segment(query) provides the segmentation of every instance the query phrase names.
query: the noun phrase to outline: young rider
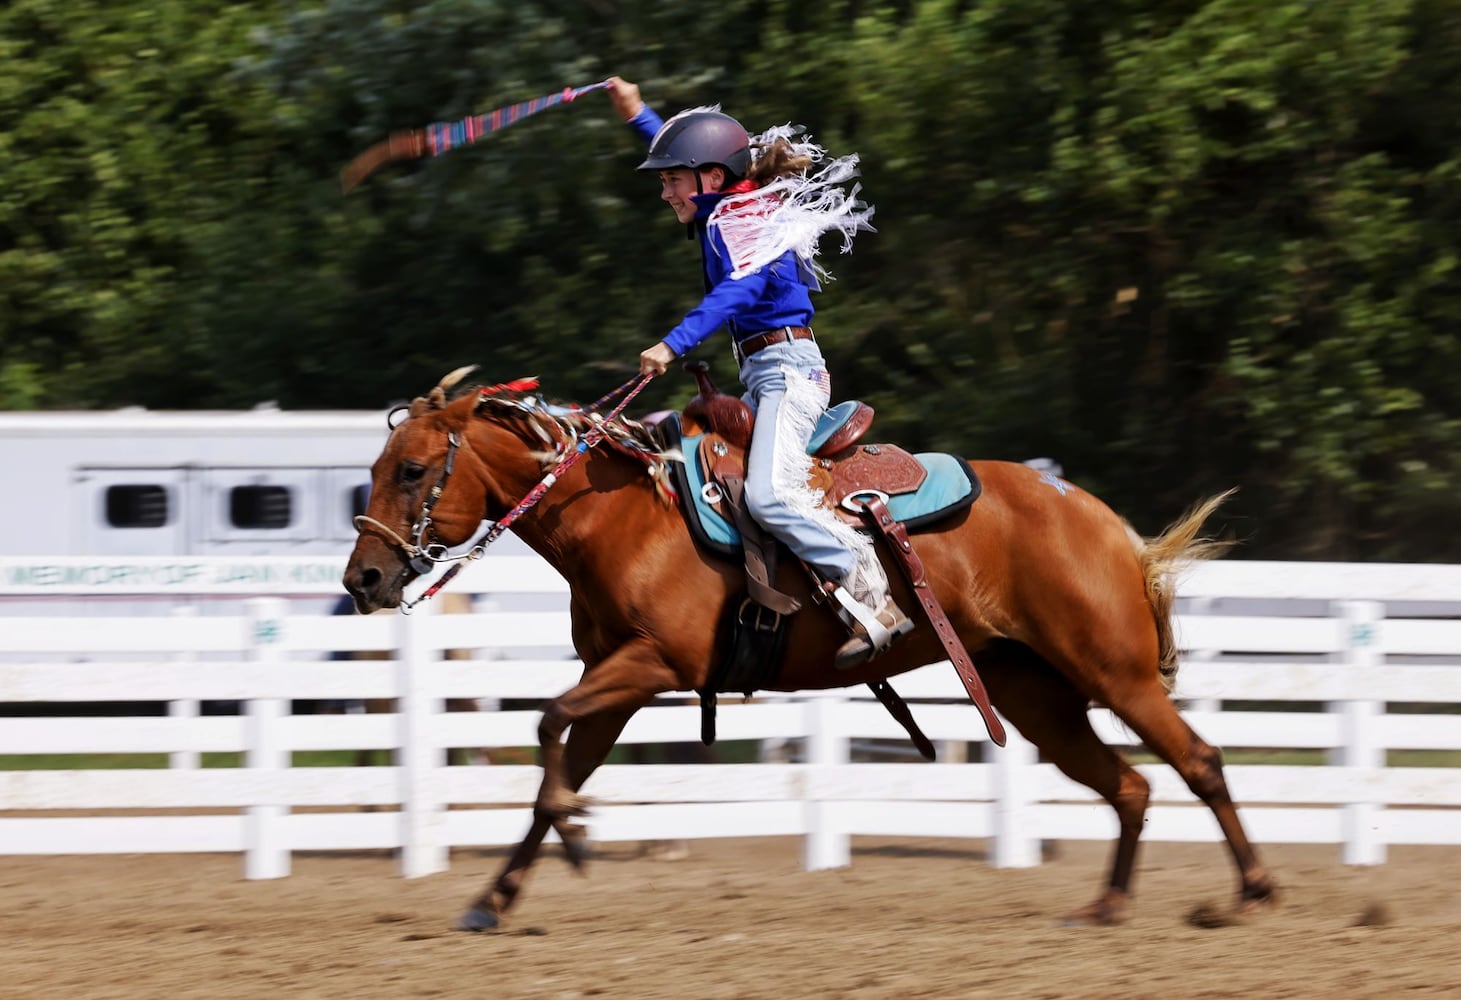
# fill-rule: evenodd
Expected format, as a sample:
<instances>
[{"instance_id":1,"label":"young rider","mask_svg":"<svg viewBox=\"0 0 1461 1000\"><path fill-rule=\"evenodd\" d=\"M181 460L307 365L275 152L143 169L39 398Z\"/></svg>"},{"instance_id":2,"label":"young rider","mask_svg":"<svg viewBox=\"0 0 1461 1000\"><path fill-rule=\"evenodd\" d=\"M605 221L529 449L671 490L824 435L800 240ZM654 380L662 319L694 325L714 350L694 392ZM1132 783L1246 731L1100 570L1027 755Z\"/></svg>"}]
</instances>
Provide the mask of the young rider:
<instances>
[{"instance_id":1,"label":"young rider","mask_svg":"<svg viewBox=\"0 0 1461 1000\"><path fill-rule=\"evenodd\" d=\"M662 198L699 239L707 291L703 299L661 341L640 354L640 372L658 374L721 327L728 328L746 400L756 415L744 486L748 510L758 523L822 576L843 588L838 601L850 613L853 636L837 651L836 664L846 670L876 655L914 626L893 601L870 540L821 507L807 484L808 443L830 398L830 376L810 326L814 312L810 292L821 290L814 261L820 236L835 229L843 235L845 252L855 231L869 228L870 211L840 186L855 174L856 156L835 159L811 172L823 159L823 150L807 141L794 141L791 127L774 128L753 141L737 121L714 108L693 108L664 121L642 101L637 85L612 76L608 92L616 110L649 144L649 154L638 169L658 173Z\"/></svg>"}]
</instances>

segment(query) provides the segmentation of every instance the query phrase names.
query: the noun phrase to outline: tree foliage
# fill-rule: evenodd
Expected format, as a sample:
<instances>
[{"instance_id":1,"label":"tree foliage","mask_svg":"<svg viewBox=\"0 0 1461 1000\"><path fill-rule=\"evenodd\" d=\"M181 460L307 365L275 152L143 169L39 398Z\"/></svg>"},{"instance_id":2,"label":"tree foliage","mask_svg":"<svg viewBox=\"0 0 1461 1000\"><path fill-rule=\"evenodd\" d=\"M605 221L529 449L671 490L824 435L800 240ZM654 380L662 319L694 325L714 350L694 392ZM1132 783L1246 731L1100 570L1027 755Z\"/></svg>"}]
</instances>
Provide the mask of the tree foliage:
<instances>
[{"instance_id":1,"label":"tree foliage","mask_svg":"<svg viewBox=\"0 0 1461 1000\"><path fill-rule=\"evenodd\" d=\"M205 0L14 0L0 15L0 393L9 408L147 406L374 406L417 391L455 364L481 362L490 378L536 373L562 398L593 398L632 373L637 355L695 301L699 264L635 164L640 150L597 93L438 159L388 166L348 199L339 196L338 168L393 129L452 119L618 73L636 81L660 110L718 101L753 128L794 120L836 152L858 150L879 231L826 262L838 277L819 302L819 327L842 395L873 401L885 435L916 447L1017 459L1046 454L1150 533L1200 495L1241 485L1230 523L1251 556L1455 560L1461 393L1457 388L1461 145L1449 100L1461 71L1461 20L1445 0L1320 5L1304 0L901 0L732 0L713 6L458 0L234 4ZM690 389L670 381L648 393L650 407L681 402ZM735 379L726 352L704 349L723 383Z\"/></svg>"}]
</instances>

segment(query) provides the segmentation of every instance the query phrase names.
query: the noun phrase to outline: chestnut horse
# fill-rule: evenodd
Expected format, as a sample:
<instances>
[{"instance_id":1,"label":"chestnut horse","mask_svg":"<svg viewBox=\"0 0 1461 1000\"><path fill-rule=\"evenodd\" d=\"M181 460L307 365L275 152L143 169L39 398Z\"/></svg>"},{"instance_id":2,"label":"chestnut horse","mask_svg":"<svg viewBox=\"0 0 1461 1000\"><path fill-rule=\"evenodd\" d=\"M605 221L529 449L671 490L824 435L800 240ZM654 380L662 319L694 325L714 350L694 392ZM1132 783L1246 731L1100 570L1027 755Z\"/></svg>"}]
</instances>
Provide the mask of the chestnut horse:
<instances>
[{"instance_id":1,"label":"chestnut horse","mask_svg":"<svg viewBox=\"0 0 1461 1000\"><path fill-rule=\"evenodd\" d=\"M471 931L494 927L515 901L548 830L557 830L572 864L581 867L587 850L580 788L602 762L632 715L662 693L702 688L716 659L715 636L723 605L744 592L743 567L700 550L665 490L665 464L652 433L630 419L597 423L576 410L547 406L532 397L485 390L447 397L464 368L412 403L373 466L369 505L342 581L362 612L401 605L403 588L418 575L417 545L461 546L484 520L502 520L591 429L609 432L601 447L589 448L512 528L571 585L572 641L586 668L575 687L546 705L539 728L543 775L529 830L498 876L469 907L458 926ZM984 489L973 506L913 536L933 589L981 674L995 707L1068 776L1098 792L1119 816L1119 835L1107 883L1094 902L1068 916L1074 922L1108 924L1124 919L1150 783L1095 734L1086 714L1092 702L1109 708L1212 809L1239 873L1239 910L1252 910L1274 898L1275 886L1246 835L1225 782L1220 752L1189 729L1169 697L1178 662L1170 619L1176 571L1222 547L1197 535L1223 496L1203 501L1157 538L1144 539L1095 496L1017 462L972 462ZM773 690L828 689L877 681L947 657L933 629L924 624L880 657L844 673L832 664L845 629L828 609L808 606L791 618L785 664ZM776 587L811 605L810 582L791 559L783 560ZM919 606L897 571L888 574L901 607Z\"/></svg>"}]
</instances>

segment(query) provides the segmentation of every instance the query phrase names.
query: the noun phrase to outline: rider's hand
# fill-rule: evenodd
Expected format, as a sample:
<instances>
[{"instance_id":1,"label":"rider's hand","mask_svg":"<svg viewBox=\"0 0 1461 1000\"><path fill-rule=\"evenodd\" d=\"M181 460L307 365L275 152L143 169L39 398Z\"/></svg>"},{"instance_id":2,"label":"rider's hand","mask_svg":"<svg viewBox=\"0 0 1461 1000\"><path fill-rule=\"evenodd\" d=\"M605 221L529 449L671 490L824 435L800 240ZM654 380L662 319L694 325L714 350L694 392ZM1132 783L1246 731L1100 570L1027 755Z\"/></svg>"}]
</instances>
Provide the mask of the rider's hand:
<instances>
[{"instance_id":1,"label":"rider's hand","mask_svg":"<svg viewBox=\"0 0 1461 1000\"><path fill-rule=\"evenodd\" d=\"M607 92L616 110L623 120L630 121L645 107L638 86L617 76L608 77L609 86Z\"/></svg>"},{"instance_id":2,"label":"rider's hand","mask_svg":"<svg viewBox=\"0 0 1461 1000\"><path fill-rule=\"evenodd\" d=\"M640 375L661 375L665 373L669 364L675 360L676 356L673 350L663 341L640 353Z\"/></svg>"}]
</instances>

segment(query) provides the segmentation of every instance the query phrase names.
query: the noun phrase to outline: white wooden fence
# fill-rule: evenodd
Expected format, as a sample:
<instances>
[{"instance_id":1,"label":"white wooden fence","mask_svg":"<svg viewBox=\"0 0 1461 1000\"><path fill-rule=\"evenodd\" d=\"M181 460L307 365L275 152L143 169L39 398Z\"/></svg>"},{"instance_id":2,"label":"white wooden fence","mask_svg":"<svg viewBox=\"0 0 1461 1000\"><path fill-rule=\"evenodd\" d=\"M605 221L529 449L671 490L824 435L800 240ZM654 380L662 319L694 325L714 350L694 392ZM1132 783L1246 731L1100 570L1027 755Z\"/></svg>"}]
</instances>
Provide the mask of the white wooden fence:
<instances>
[{"instance_id":1,"label":"white wooden fence","mask_svg":"<svg viewBox=\"0 0 1461 1000\"><path fill-rule=\"evenodd\" d=\"M443 870L451 846L514 843L526 829L539 772L531 766L446 767L445 747L526 747L536 743L537 712L444 713L445 697L537 700L571 687L582 665L563 656L569 621L562 610L376 616L299 614L279 595L235 600L239 594L330 594L339 573L268 559L251 575L204 560L186 572L161 572L162 560L130 560L128 573L69 559L38 565L0 559L0 703L169 701L170 716L0 718L0 755L170 753L169 769L0 771L0 854L242 852L248 878L286 876L292 851L397 848L408 877ZM1228 781L1256 842L1338 844L1347 864L1380 864L1389 844L1461 844L1461 766L1386 766L1389 751L1461 752L1461 567L1230 562L1205 565L1184 583L1179 633L1186 653L1177 692L1195 729L1233 756L1240 748L1319 749L1324 765L1229 764ZM901 729L862 689L721 704L720 740L794 740L799 763L604 766L584 789L599 804L587 822L596 841L787 835L803 837L807 868L848 865L853 834L987 838L995 866L1035 866L1043 839L1108 839L1117 833L1112 810L1044 763L1013 729L1005 749L988 748L972 763L853 763L853 741L905 739ZM983 725L945 662L906 675L895 683L933 741L984 741ZM1217 824L1166 765L1142 766L1154 789L1147 839L1218 841ZM228 594L233 604L186 609L170 617L108 616L105 602L61 618L27 598L97 594ZM563 583L533 557L492 557L463 575L463 588L484 595L563 594ZM668 702L639 712L620 742L693 741L698 735L698 707ZM385 767L292 767L291 751L395 748L395 764ZM398 698L395 714L290 715L290 699ZM1104 709L1091 717L1108 742L1129 745L1132 736ZM331 661L328 652L393 649L390 661ZM241 751L240 767L197 767L199 753ZM199 702L241 702L239 715L200 715ZM1295 711L1257 711L1234 702L1296 702ZM441 649L476 648L473 660L443 661Z\"/></svg>"}]
</instances>

